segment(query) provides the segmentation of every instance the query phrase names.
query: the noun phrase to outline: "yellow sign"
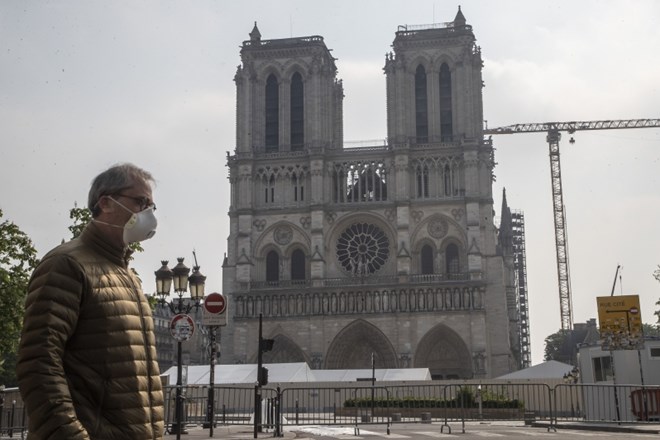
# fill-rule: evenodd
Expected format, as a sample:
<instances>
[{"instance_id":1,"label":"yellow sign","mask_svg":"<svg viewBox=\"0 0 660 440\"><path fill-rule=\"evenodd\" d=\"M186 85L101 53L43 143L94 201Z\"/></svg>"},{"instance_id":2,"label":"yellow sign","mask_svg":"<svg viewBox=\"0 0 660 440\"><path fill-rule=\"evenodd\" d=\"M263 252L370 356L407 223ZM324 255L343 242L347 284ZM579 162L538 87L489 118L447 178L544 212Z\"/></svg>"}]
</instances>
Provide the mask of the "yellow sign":
<instances>
[{"instance_id":1,"label":"yellow sign","mask_svg":"<svg viewBox=\"0 0 660 440\"><path fill-rule=\"evenodd\" d=\"M603 350L639 349L643 346L642 323L639 295L626 295L624 296L617 296L597 297L599 322L600 326L600 334Z\"/></svg>"}]
</instances>

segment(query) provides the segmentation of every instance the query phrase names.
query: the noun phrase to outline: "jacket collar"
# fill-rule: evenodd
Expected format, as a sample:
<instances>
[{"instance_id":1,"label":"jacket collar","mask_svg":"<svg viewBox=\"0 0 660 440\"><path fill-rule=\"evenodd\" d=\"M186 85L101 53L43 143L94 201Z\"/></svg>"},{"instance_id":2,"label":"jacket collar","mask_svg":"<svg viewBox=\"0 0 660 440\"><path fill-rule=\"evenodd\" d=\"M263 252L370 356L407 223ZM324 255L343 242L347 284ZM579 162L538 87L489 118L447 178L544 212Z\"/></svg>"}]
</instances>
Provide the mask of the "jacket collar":
<instances>
[{"instance_id":1,"label":"jacket collar","mask_svg":"<svg viewBox=\"0 0 660 440\"><path fill-rule=\"evenodd\" d=\"M92 221L87 224L80 237L83 242L92 248L101 255L114 263L122 266L127 267L132 251L126 246L118 246L114 243L108 240L96 223Z\"/></svg>"}]
</instances>

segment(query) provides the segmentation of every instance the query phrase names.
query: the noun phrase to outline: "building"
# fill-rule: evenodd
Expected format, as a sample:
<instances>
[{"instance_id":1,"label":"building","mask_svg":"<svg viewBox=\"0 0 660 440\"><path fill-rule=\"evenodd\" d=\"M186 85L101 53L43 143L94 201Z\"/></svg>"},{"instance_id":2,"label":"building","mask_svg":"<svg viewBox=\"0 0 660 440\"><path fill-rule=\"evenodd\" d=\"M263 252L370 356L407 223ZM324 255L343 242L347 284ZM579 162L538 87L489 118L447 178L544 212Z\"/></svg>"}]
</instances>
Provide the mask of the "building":
<instances>
[{"instance_id":1,"label":"building","mask_svg":"<svg viewBox=\"0 0 660 440\"><path fill-rule=\"evenodd\" d=\"M306 362L315 369L378 368L428 368L435 379L497 377L521 366L519 303L516 295L513 256L499 246L492 192L494 152L491 140L483 138L482 57L472 29L459 9L453 22L426 26L400 26L385 62L387 105L387 140L381 145L347 149L343 143L343 89L334 58L321 36L263 40L256 24L241 48L241 61L235 76L237 92L236 146L228 161L231 197L228 251L223 266L223 291L228 298L229 322L222 335L222 363L254 363L257 357L258 321L263 316L263 337L275 339L274 349L264 355L264 362Z\"/></svg>"}]
</instances>

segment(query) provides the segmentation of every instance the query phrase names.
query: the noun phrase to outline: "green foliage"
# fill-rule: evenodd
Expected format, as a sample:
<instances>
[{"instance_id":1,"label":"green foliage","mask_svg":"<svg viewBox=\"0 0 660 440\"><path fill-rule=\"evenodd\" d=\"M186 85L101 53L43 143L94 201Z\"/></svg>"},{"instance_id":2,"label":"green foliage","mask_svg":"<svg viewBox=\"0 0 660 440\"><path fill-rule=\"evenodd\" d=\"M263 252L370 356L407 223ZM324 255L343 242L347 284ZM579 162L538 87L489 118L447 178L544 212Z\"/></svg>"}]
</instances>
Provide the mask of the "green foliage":
<instances>
[{"instance_id":1,"label":"green foliage","mask_svg":"<svg viewBox=\"0 0 660 440\"><path fill-rule=\"evenodd\" d=\"M451 399L414 397L392 398L388 398L376 397L373 401L373 408L477 408L479 404L479 400L471 387L460 387L455 398ZM524 407L524 403L517 399L511 399L506 396L487 390L483 390L481 395L482 397L482 408L504 408L515 409ZM347 399L344 403L344 407L349 408L372 408L372 399L368 397L363 398Z\"/></svg>"},{"instance_id":2,"label":"green foliage","mask_svg":"<svg viewBox=\"0 0 660 440\"><path fill-rule=\"evenodd\" d=\"M5 220L0 225L0 384L15 385L14 367L15 355L18 346L24 311L24 302L30 275L38 263L37 254L30 238L16 225L12 222ZM0 209L0 220L4 214Z\"/></svg>"},{"instance_id":3,"label":"green foliage","mask_svg":"<svg viewBox=\"0 0 660 440\"><path fill-rule=\"evenodd\" d=\"M660 326L643 323L642 326L642 331L644 336L647 337L660 337Z\"/></svg>"},{"instance_id":4,"label":"green foliage","mask_svg":"<svg viewBox=\"0 0 660 440\"><path fill-rule=\"evenodd\" d=\"M67 228L72 234L72 238L78 237L82 232L85 227L91 220L91 212L86 208L79 208L77 204L74 201L74 208L71 209L69 213L69 218L73 220L73 224Z\"/></svg>"},{"instance_id":5,"label":"green foliage","mask_svg":"<svg viewBox=\"0 0 660 440\"><path fill-rule=\"evenodd\" d=\"M545 339L545 352L544 359L545 361L554 360L565 361L565 354L563 351L563 347L565 343L566 338L570 336L570 331L562 329L557 332L550 335Z\"/></svg>"}]
</instances>

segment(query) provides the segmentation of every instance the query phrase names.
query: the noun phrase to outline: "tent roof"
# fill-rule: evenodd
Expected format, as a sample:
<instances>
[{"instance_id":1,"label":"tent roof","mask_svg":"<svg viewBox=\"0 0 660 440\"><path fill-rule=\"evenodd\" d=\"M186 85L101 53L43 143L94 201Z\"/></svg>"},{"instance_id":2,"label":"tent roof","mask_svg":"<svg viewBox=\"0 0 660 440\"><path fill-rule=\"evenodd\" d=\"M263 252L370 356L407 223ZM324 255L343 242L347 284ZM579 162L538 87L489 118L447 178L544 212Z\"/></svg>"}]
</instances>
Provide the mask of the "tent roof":
<instances>
[{"instance_id":1,"label":"tent roof","mask_svg":"<svg viewBox=\"0 0 660 440\"><path fill-rule=\"evenodd\" d=\"M263 365L268 369L269 382L274 383L338 382L356 381L358 379L371 379L372 369L324 370L311 370L307 363L275 363ZM215 366L214 384L230 384L253 383L257 381L257 364L223 364ZM429 370L425 368L407 368L405 369L375 369L375 375L376 381L399 381L432 380ZM210 369L208 365L192 365L185 367L187 374L185 382L190 385L205 385L209 383L209 375ZM170 385L176 383L177 367L173 366L161 375L168 377Z\"/></svg>"},{"instance_id":2,"label":"tent roof","mask_svg":"<svg viewBox=\"0 0 660 440\"><path fill-rule=\"evenodd\" d=\"M572 365L567 364L557 361L551 360L530 367L522 370L516 371L499 377L496 379L561 379L574 368Z\"/></svg>"},{"instance_id":3,"label":"tent roof","mask_svg":"<svg viewBox=\"0 0 660 440\"><path fill-rule=\"evenodd\" d=\"M372 369L338 369L336 370L312 370L317 382L352 382L361 379L372 379ZM430 371L426 368L402 368L400 369L376 369L374 373L376 381L402 381L425 380L431 380Z\"/></svg>"}]
</instances>

